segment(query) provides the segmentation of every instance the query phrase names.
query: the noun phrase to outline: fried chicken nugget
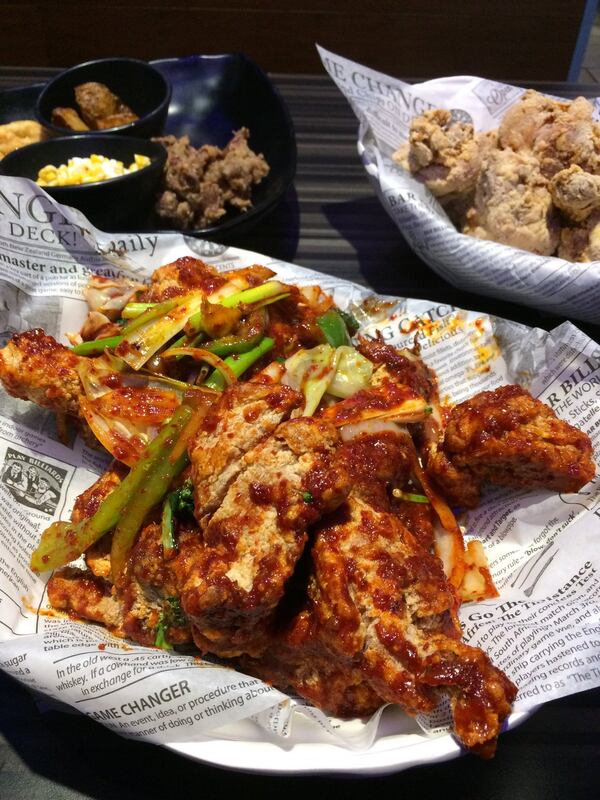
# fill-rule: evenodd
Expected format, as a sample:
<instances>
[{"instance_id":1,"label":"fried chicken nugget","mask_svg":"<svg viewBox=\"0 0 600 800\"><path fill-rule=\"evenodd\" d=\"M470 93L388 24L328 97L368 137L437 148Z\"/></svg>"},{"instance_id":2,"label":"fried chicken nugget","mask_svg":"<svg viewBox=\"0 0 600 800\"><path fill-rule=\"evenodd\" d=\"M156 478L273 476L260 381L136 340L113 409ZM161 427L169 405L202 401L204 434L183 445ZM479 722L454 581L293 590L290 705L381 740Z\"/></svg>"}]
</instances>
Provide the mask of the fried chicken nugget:
<instances>
[{"instance_id":1,"label":"fried chicken nugget","mask_svg":"<svg viewBox=\"0 0 600 800\"><path fill-rule=\"evenodd\" d=\"M0 159L12 152L24 146L42 141L46 136L45 129L37 122L33 120L18 120L4 125L0 125Z\"/></svg>"}]
</instances>

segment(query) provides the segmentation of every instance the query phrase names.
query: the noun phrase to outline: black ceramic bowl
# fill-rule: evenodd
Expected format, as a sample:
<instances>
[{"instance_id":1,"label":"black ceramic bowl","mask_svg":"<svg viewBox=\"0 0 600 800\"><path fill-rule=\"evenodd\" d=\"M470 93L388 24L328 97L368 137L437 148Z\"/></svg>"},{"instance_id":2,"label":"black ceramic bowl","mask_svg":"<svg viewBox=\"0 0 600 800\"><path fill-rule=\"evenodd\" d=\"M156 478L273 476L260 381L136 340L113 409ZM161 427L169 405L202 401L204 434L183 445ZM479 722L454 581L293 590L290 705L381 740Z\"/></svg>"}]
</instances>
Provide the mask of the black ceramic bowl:
<instances>
[{"instance_id":1,"label":"black ceramic bowl","mask_svg":"<svg viewBox=\"0 0 600 800\"><path fill-rule=\"evenodd\" d=\"M47 164L61 165L73 157L89 157L93 153L120 160L127 166L133 162L135 154L146 155L151 159L150 165L132 173L99 182L72 186L42 188L59 203L77 208L98 228L104 230L121 231L144 223L151 211L161 178L166 157L166 151L162 146L145 139L121 136L83 134L78 136L53 139L24 147L9 154L0 163L0 174L36 180L39 170Z\"/></svg>"},{"instance_id":2,"label":"black ceramic bowl","mask_svg":"<svg viewBox=\"0 0 600 800\"><path fill-rule=\"evenodd\" d=\"M61 73L46 84L39 96L35 109L36 117L42 125L60 136L76 135L80 133L53 124L51 120L53 109L57 107L69 107L77 109L73 89L79 85L91 81L103 83L138 115L139 119L129 124L96 132L90 131L92 135L104 135L108 133L141 137L153 137L162 133L169 106L171 95L170 83L161 72L146 62L127 58L111 58L87 62L73 67Z\"/></svg>"},{"instance_id":3,"label":"black ceramic bowl","mask_svg":"<svg viewBox=\"0 0 600 800\"><path fill-rule=\"evenodd\" d=\"M263 70L242 53L210 56L197 55L182 58L158 60L151 63L172 83L173 91L165 132L180 137L186 134L195 148L209 143L223 148L231 138L234 131L244 126L250 130L249 146L257 153L262 153L270 166L270 173L252 191L252 208L245 212L230 211L214 225L200 229L183 231L186 234L202 238L228 241L246 232L273 209L283 198L294 178L296 167L296 145L293 126L289 113L278 91ZM167 227L159 218L148 223L152 230L164 231Z\"/></svg>"}]
</instances>

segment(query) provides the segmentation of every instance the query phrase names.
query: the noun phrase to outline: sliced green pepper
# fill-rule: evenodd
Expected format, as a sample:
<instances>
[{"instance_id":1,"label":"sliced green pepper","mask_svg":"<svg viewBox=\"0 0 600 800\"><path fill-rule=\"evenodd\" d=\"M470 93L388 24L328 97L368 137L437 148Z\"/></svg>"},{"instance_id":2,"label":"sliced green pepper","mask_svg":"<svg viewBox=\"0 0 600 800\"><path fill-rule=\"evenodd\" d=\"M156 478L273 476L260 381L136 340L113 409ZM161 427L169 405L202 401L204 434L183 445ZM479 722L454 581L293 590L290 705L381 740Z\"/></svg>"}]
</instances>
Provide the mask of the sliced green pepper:
<instances>
[{"instance_id":1,"label":"sliced green pepper","mask_svg":"<svg viewBox=\"0 0 600 800\"><path fill-rule=\"evenodd\" d=\"M122 582L128 555L148 513L165 495L173 479L181 473L188 463L188 455L186 450L173 462L169 457L178 439L173 438L169 444L165 446L161 457L147 476L143 485L139 487L138 491L130 497L119 518L113 534L110 559L113 581L117 586Z\"/></svg>"},{"instance_id":2,"label":"sliced green pepper","mask_svg":"<svg viewBox=\"0 0 600 800\"><path fill-rule=\"evenodd\" d=\"M148 309L157 305L156 303L152 303L130 302L122 309L122 319L134 319L138 317Z\"/></svg>"},{"instance_id":3,"label":"sliced green pepper","mask_svg":"<svg viewBox=\"0 0 600 800\"><path fill-rule=\"evenodd\" d=\"M239 377L251 366L274 347L274 340L266 336L257 346L247 352L225 358L225 364ZM218 370L214 370L204 384L208 388L219 391L223 391L226 385L226 381Z\"/></svg>"},{"instance_id":4,"label":"sliced green pepper","mask_svg":"<svg viewBox=\"0 0 600 800\"><path fill-rule=\"evenodd\" d=\"M81 356L88 356L99 355L107 349L114 349L123 339L123 335L118 335L116 336L84 342L71 348L72 352L76 355Z\"/></svg>"},{"instance_id":5,"label":"sliced green pepper","mask_svg":"<svg viewBox=\"0 0 600 800\"><path fill-rule=\"evenodd\" d=\"M247 352L259 344L265 332L268 320L266 309L262 308L251 313L235 335L225 336L204 344L204 349L209 351L220 357Z\"/></svg>"},{"instance_id":6,"label":"sliced green pepper","mask_svg":"<svg viewBox=\"0 0 600 800\"><path fill-rule=\"evenodd\" d=\"M193 413L193 409L182 404L174 413L169 423L165 425L149 445L137 463L124 479L101 503L93 516L77 523L58 521L49 526L43 533L39 544L31 558L31 569L36 572L55 569L75 559L103 535L115 526L132 496L136 494L154 468L163 459L166 448L170 452L179 434L186 425Z\"/></svg>"},{"instance_id":7,"label":"sliced green pepper","mask_svg":"<svg viewBox=\"0 0 600 800\"><path fill-rule=\"evenodd\" d=\"M327 343L336 348L350 344L350 339L346 325L343 318L336 309L331 309L324 314L316 319L317 324L321 330Z\"/></svg>"}]
</instances>

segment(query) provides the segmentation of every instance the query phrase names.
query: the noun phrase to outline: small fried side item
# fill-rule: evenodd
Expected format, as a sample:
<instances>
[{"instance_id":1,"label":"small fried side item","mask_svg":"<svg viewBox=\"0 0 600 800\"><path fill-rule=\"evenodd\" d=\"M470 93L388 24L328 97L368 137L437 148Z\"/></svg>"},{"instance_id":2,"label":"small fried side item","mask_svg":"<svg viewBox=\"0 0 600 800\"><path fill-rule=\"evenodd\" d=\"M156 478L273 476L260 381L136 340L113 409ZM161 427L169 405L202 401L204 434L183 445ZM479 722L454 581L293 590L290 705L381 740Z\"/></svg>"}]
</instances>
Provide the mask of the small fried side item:
<instances>
[{"instance_id":1,"label":"small fried side item","mask_svg":"<svg viewBox=\"0 0 600 800\"><path fill-rule=\"evenodd\" d=\"M39 142L46 138L46 134L45 130L38 122L31 120L18 120L0 126L0 160L11 152L27 145Z\"/></svg>"},{"instance_id":2,"label":"small fried side item","mask_svg":"<svg viewBox=\"0 0 600 800\"><path fill-rule=\"evenodd\" d=\"M97 130L120 126L137 120L138 116L116 95L104 84L96 82L88 82L75 87L74 92L76 101L83 119L90 128Z\"/></svg>"},{"instance_id":3,"label":"small fried side item","mask_svg":"<svg viewBox=\"0 0 600 800\"><path fill-rule=\"evenodd\" d=\"M57 107L52 110L51 117L52 123L60 127L67 128L71 130L84 132L90 130L89 126L83 121L75 109L67 107Z\"/></svg>"}]
</instances>

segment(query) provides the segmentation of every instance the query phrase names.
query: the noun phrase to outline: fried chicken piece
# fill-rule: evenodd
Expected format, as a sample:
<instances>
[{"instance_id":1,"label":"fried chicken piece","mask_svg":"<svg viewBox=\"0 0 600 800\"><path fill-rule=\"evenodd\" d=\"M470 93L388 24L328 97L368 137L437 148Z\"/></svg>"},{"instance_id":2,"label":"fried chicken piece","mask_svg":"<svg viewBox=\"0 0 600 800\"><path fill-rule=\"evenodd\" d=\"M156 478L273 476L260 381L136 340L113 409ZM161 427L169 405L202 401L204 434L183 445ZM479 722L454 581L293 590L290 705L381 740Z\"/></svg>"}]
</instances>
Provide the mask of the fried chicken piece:
<instances>
[{"instance_id":1,"label":"fried chicken piece","mask_svg":"<svg viewBox=\"0 0 600 800\"><path fill-rule=\"evenodd\" d=\"M31 120L18 120L0 125L0 160L11 152L27 145L42 141L47 138L47 131L37 121Z\"/></svg>"},{"instance_id":2,"label":"fried chicken piece","mask_svg":"<svg viewBox=\"0 0 600 800\"><path fill-rule=\"evenodd\" d=\"M454 196L468 193L474 189L481 164L482 148L486 149L489 142L489 135L481 139L475 134L473 125L462 122L453 121L451 112L444 109L428 110L422 115L412 119L408 143L393 154L393 159L428 187L436 197L447 199Z\"/></svg>"},{"instance_id":3,"label":"fried chicken piece","mask_svg":"<svg viewBox=\"0 0 600 800\"><path fill-rule=\"evenodd\" d=\"M325 513L336 508L344 499L349 489L349 474L337 463L336 454L339 438L333 426L315 419L302 417L281 424L271 436L243 456L243 468L229 487L221 504L204 528L204 548L188 561L188 576L181 595L183 609L193 622L195 643L201 651L224 656L237 656L243 652L258 656L267 644L266 629L307 540L307 528Z\"/></svg>"},{"instance_id":4,"label":"fried chicken piece","mask_svg":"<svg viewBox=\"0 0 600 800\"><path fill-rule=\"evenodd\" d=\"M93 576L91 572L71 567L65 567L53 574L47 585L49 601L53 608L64 611L90 621L99 622L115 635L122 637L126 635L123 629L123 607L121 602L111 594L111 585L100 578Z\"/></svg>"},{"instance_id":5,"label":"fried chicken piece","mask_svg":"<svg viewBox=\"0 0 600 800\"><path fill-rule=\"evenodd\" d=\"M361 461L356 449L361 437L344 444L344 458L353 465L353 488L347 502L318 531L312 551L314 570L309 592L321 639L340 659L362 671L371 686L384 701L400 704L410 713L429 711L436 706L440 690L450 697L456 734L465 745L486 756L492 756L502 722L509 712L517 689L502 672L494 667L483 652L460 641L461 631L456 614L459 602L443 571L441 562L421 545L390 510L383 479L387 469L389 480L395 477L388 453L378 469L379 481L373 479L372 464ZM388 431L386 450L394 446ZM396 447L401 448L404 442L398 435Z\"/></svg>"},{"instance_id":6,"label":"fried chicken piece","mask_svg":"<svg viewBox=\"0 0 600 800\"><path fill-rule=\"evenodd\" d=\"M204 525L222 502L229 487L244 468L242 457L263 439L273 433L277 427L302 401L301 395L287 386L238 383L226 390L218 403L209 411L197 436L190 445L189 450L194 488L196 517L200 525Z\"/></svg>"},{"instance_id":7,"label":"fried chicken piece","mask_svg":"<svg viewBox=\"0 0 600 800\"><path fill-rule=\"evenodd\" d=\"M600 260L600 211L595 211L584 221L577 226L565 227L561 230L561 239L558 251L558 256L567 260L575 262L591 262Z\"/></svg>"},{"instance_id":8,"label":"fried chicken piece","mask_svg":"<svg viewBox=\"0 0 600 800\"><path fill-rule=\"evenodd\" d=\"M530 150L538 160L543 177L550 178L560 171L574 164L593 174L600 170L600 137L592 116L594 107L583 96L570 101L558 101L529 89L505 115L499 127L498 143L501 148L509 148L515 151Z\"/></svg>"},{"instance_id":9,"label":"fried chicken piece","mask_svg":"<svg viewBox=\"0 0 600 800\"><path fill-rule=\"evenodd\" d=\"M467 221L462 232L481 239L491 240L507 245L542 255L551 255L556 249L559 238L558 227L553 214L552 200L547 187L547 181L540 172L539 165L536 157L527 152L517 152L508 149L491 151L484 161L475 191L474 207L467 212Z\"/></svg>"},{"instance_id":10,"label":"fried chicken piece","mask_svg":"<svg viewBox=\"0 0 600 800\"><path fill-rule=\"evenodd\" d=\"M74 88L75 99L83 119L91 129L98 130L124 124L137 120L138 116L116 95L104 84L96 82L87 82Z\"/></svg>"},{"instance_id":11,"label":"fried chicken piece","mask_svg":"<svg viewBox=\"0 0 600 800\"><path fill-rule=\"evenodd\" d=\"M592 212L600 207L600 177L586 172L577 165L573 165L568 168L560 171L554 175L549 184L549 189L554 205L573 221L580 222L588 218Z\"/></svg>"},{"instance_id":12,"label":"fried chicken piece","mask_svg":"<svg viewBox=\"0 0 600 800\"><path fill-rule=\"evenodd\" d=\"M564 493L576 492L593 478L596 470L592 458L592 448L589 436L557 417L552 410L519 386L507 385L493 391L482 392L455 407L449 417L443 441L428 463L427 470L441 488L450 503L466 508L475 507L479 501L482 484L487 482L519 488L541 488Z\"/></svg>"},{"instance_id":13,"label":"fried chicken piece","mask_svg":"<svg viewBox=\"0 0 600 800\"><path fill-rule=\"evenodd\" d=\"M86 551L84 555L88 571L66 569L56 573L49 585L52 605L84 619L100 622L111 630L117 629L118 635L126 636L143 645L154 646L158 624L163 624L166 640L172 644L183 644L191 640L190 626L180 610L178 599L182 566L194 549L202 546L198 529L178 522L178 547L173 557L164 558L161 525L150 523L140 532L129 558L123 586L112 586L110 553L112 533L106 534ZM91 517L102 502L127 474L127 469L116 460L107 471L77 499L71 517L73 523Z\"/></svg>"},{"instance_id":14,"label":"fried chicken piece","mask_svg":"<svg viewBox=\"0 0 600 800\"><path fill-rule=\"evenodd\" d=\"M178 545L174 557L166 558L163 550L161 525L151 522L140 533L129 557L124 580L117 590L117 596L123 600L123 629L127 636L143 645L154 645L159 627L163 629L164 637L171 645L184 644L191 641L191 631L189 622L181 610L179 602L182 574L185 569L185 563L202 544L199 530L194 526L178 523L177 536Z\"/></svg>"},{"instance_id":15,"label":"fried chicken piece","mask_svg":"<svg viewBox=\"0 0 600 800\"><path fill-rule=\"evenodd\" d=\"M7 392L14 397L30 400L40 406L75 417L79 417L79 399L85 395L76 369L81 359L39 328L15 335L0 352L0 379Z\"/></svg>"},{"instance_id":16,"label":"fried chicken piece","mask_svg":"<svg viewBox=\"0 0 600 800\"><path fill-rule=\"evenodd\" d=\"M391 502L391 510L398 518L403 526L407 528L419 544L424 548L431 551L434 545L434 515L431 504L408 501L392 497Z\"/></svg>"},{"instance_id":17,"label":"fried chicken piece","mask_svg":"<svg viewBox=\"0 0 600 800\"><path fill-rule=\"evenodd\" d=\"M108 468L94 483L78 496L74 504L71 516L71 521L77 523L94 515L98 509L101 503L120 483L128 472L127 467L117 461L113 461Z\"/></svg>"},{"instance_id":18,"label":"fried chicken piece","mask_svg":"<svg viewBox=\"0 0 600 800\"><path fill-rule=\"evenodd\" d=\"M51 120L54 125L71 130L82 132L89 131L90 129L88 125L81 118L75 109L68 107L55 107L51 113Z\"/></svg>"},{"instance_id":19,"label":"fried chicken piece","mask_svg":"<svg viewBox=\"0 0 600 800\"><path fill-rule=\"evenodd\" d=\"M209 294L215 291L226 283L226 279L213 267L194 257L184 256L158 268L153 272L150 287L140 297L140 302L161 302L172 297L177 297L196 290Z\"/></svg>"},{"instance_id":20,"label":"fried chicken piece","mask_svg":"<svg viewBox=\"0 0 600 800\"><path fill-rule=\"evenodd\" d=\"M101 623L118 636L127 637L143 645L154 646L159 626L165 638L171 645L184 644L191 640L190 625L180 609L178 597L178 579L181 561L188 557L190 546L192 550L200 545L198 529L182 528L179 532L179 551L174 559L166 561L163 555L160 525L150 524L142 530L130 554L126 579L122 587L115 588L110 581L110 535L104 536L96 546L96 553L90 557L91 567L87 570L65 567L54 574L48 584L49 599L53 607L83 619ZM104 568L104 562L108 562L108 572ZM99 557L103 550L104 558Z\"/></svg>"},{"instance_id":21,"label":"fried chicken piece","mask_svg":"<svg viewBox=\"0 0 600 800\"><path fill-rule=\"evenodd\" d=\"M377 338L370 339L360 336L358 340L357 348L359 352L374 364L378 366L373 375L372 385L376 387L384 387L391 383L410 387L416 396L420 396L431 402L439 400L437 381L435 374L418 355L418 353L408 349L399 349L386 343L378 331Z\"/></svg>"},{"instance_id":22,"label":"fried chicken piece","mask_svg":"<svg viewBox=\"0 0 600 800\"><path fill-rule=\"evenodd\" d=\"M342 664L320 639L314 615L305 608L282 630L271 634L268 647L259 658L241 656L240 663L242 670L272 684L283 691L291 689L327 714L340 718L368 717L372 715L384 702L371 687L360 670L355 667Z\"/></svg>"}]
</instances>

